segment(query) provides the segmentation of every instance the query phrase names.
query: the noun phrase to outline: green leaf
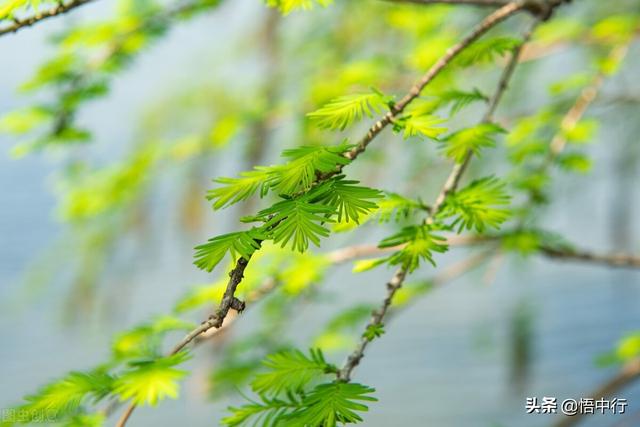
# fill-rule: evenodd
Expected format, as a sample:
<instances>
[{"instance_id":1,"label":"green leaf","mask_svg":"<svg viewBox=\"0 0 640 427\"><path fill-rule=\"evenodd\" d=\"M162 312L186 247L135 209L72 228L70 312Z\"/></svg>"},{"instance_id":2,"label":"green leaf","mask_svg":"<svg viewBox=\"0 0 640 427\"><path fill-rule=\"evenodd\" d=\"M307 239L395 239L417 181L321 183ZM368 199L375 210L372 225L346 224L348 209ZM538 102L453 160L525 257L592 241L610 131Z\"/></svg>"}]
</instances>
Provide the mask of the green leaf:
<instances>
[{"instance_id":1,"label":"green leaf","mask_svg":"<svg viewBox=\"0 0 640 427\"><path fill-rule=\"evenodd\" d=\"M5 0L0 6L0 20L4 19L11 18L17 10L30 4L30 0Z\"/></svg>"},{"instance_id":2,"label":"green leaf","mask_svg":"<svg viewBox=\"0 0 640 427\"><path fill-rule=\"evenodd\" d=\"M364 333L363 332L363 337L370 341L380 337L384 334L385 330L384 329L384 325L378 324L370 324L372 325L368 325Z\"/></svg>"},{"instance_id":3,"label":"green leaf","mask_svg":"<svg viewBox=\"0 0 640 427\"><path fill-rule=\"evenodd\" d=\"M223 279L219 280L212 284L197 286L190 290L181 298L176 303L173 310L177 313L182 313L200 307L207 304L211 307L218 303L221 299L226 288L227 280Z\"/></svg>"},{"instance_id":4,"label":"green leaf","mask_svg":"<svg viewBox=\"0 0 640 427\"><path fill-rule=\"evenodd\" d=\"M138 326L128 331L123 332L117 335L112 346L112 350L115 358L118 359L138 357L153 357L159 355L162 339L167 333L175 331L186 331L191 330L196 326L192 322L188 322L172 316L159 316L150 322Z\"/></svg>"},{"instance_id":5,"label":"green leaf","mask_svg":"<svg viewBox=\"0 0 640 427\"><path fill-rule=\"evenodd\" d=\"M252 387L255 392L262 395L271 396L277 396L289 392L297 392L302 390L311 382L319 378L324 374L337 372L337 368L331 364L327 363L321 351L317 350L311 349L308 356L299 350L294 349L278 352L267 357L263 364L268 370L264 373L258 374L252 382Z\"/></svg>"},{"instance_id":6,"label":"green leaf","mask_svg":"<svg viewBox=\"0 0 640 427\"><path fill-rule=\"evenodd\" d=\"M301 407L284 417L284 426L291 427L334 427L339 424L356 423L363 421L358 412L366 412L369 408L361 402L378 401L373 397L369 395L376 391L369 387L355 383L333 382L316 386L309 394L304 397L301 403Z\"/></svg>"},{"instance_id":7,"label":"green leaf","mask_svg":"<svg viewBox=\"0 0 640 427\"><path fill-rule=\"evenodd\" d=\"M456 217L452 225L454 227L458 226L458 231L474 229L478 232L484 232L487 227L497 228L510 217L510 211L501 207L509 204L510 198L505 189L505 183L494 177L486 177L473 182L463 189L449 195L440 214L441 218Z\"/></svg>"},{"instance_id":8,"label":"green leaf","mask_svg":"<svg viewBox=\"0 0 640 427\"><path fill-rule=\"evenodd\" d=\"M345 220L345 222L353 221L358 225L360 215L365 215L379 207L372 200L384 197L380 191L365 187L354 185L360 183L357 181L349 180L345 180L343 176L339 176L322 185L329 187L323 198L319 199L323 203L333 207L337 210L338 222Z\"/></svg>"},{"instance_id":9,"label":"green leaf","mask_svg":"<svg viewBox=\"0 0 640 427\"><path fill-rule=\"evenodd\" d=\"M378 202L379 208L379 218L380 222L388 222L392 219L397 222L403 219L406 219L416 211L422 210L426 207L419 201L407 198L396 193L386 193L386 197Z\"/></svg>"},{"instance_id":10,"label":"green leaf","mask_svg":"<svg viewBox=\"0 0 640 427\"><path fill-rule=\"evenodd\" d=\"M362 260L355 261L353 267L352 272L359 273L371 270L375 268L380 265L384 264L388 260L385 258L376 258L372 259Z\"/></svg>"},{"instance_id":11,"label":"green leaf","mask_svg":"<svg viewBox=\"0 0 640 427\"><path fill-rule=\"evenodd\" d=\"M62 379L44 386L34 394L25 397L26 403L16 408L23 422L38 421L45 413L59 419L72 414L78 409L83 401L89 400L94 403L102 399L112 391L114 384L114 378L102 370L99 369L88 373L78 372L72 372Z\"/></svg>"},{"instance_id":12,"label":"green leaf","mask_svg":"<svg viewBox=\"0 0 640 427\"><path fill-rule=\"evenodd\" d=\"M106 419L105 415L101 413L95 413L91 414L77 414L65 421L62 425L64 427L101 427L105 425Z\"/></svg>"},{"instance_id":13,"label":"green leaf","mask_svg":"<svg viewBox=\"0 0 640 427\"><path fill-rule=\"evenodd\" d=\"M260 197L264 197L269 190L273 189L281 194L291 195L308 190L315 181L318 173L327 173L333 171L339 165L346 165L351 161L342 154L352 147L345 143L333 147L317 146L303 146L283 151L282 156L289 160L287 164L264 167L257 167L252 171L241 173L239 178L218 178L213 181L223 186L208 191L207 198L214 202L213 209L220 209L247 199L259 191Z\"/></svg>"},{"instance_id":14,"label":"green leaf","mask_svg":"<svg viewBox=\"0 0 640 427\"><path fill-rule=\"evenodd\" d=\"M177 398L179 387L177 381L186 375L186 371L176 369L175 366L184 362L190 358L187 353L182 352L175 355L149 361L145 361L134 364L132 369L126 372L116 380L115 387L115 392L119 394L122 401L131 399L134 404L139 405L147 404L154 406L161 400L168 398Z\"/></svg>"},{"instance_id":15,"label":"green leaf","mask_svg":"<svg viewBox=\"0 0 640 427\"><path fill-rule=\"evenodd\" d=\"M520 45L521 41L520 40L508 37L496 37L494 38L477 41L464 50L455 60L457 64L465 67L477 64L490 63L494 61L495 57L499 57L503 56L507 53L511 52Z\"/></svg>"},{"instance_id":16,"label":"green leaf","mask_svg":"<svg viewBox=\"0 0 640 427\"><path fill-rule=\"evenodd\" d=\"M459 163L464 160L468 152L470 152L477 156L482 148L492 147L496 145L494 139L498 134L506 132L500 126L490 123L484 123L476 126L458 131L444 138L443 148L445 155Z\"/></svg>"},{"instance_id":17,"label":"green leaf","mask_svg":"<svg viewBox=\"0 0 640 427\"><path fill-rule=\"evenodd\" d=\"M240 173L240 178L229 178L223 177L215 179L214 182L224 185L222 187L216 188L208 191L206 196L208 200L213 201L213 205L214 209L220 209L247 199L261 189L260 193L262 197L266 192L266 184L269 177L269 169L263 169Z\"/></svg>"},{"instance_id":18,"label":"green leaf","mask_svg":"<svg viewBox=\"0 0 640 427\"><path fill-rule=\"evenodd\" d=\"M455 114L472 103L480 101L489 101L488 97L482 93L476 88L475 88L470 92L459 90L450 90L439 94L440 102L440 106L451 105L450 114Z\"/></svg>"},{"instance_id":19,"label":"green leaf","mask_svg":"<svg viewBox=\"0 0 640 427\"><path fill-rule=\"evenodd\" d=\"M334 99L321 108L307 115L317 126L324 129L343 130L355 122L361 120L364 116L373 117L373 112L381 112L386 106L383 98L377 93L367 93L342 96Z\"/></svg>"},{"instance_id":20,"label":"green leaf","mask_svg":"<svg viewBox=\"0 0 640 427\"><path fill-rule=\"evenodd\" d=\"M317 3L322 6L325 7L333 3L333 0L268 0L267 3L270 7L277 7L281 11L283 15L287 15L292 12L296 10L308 10L313 8L314 3Z\"/></svg>"},{"instance_id":21,"label":"green leaf","mask_svg":"<svg viewBox=\"0 0 640 427\"><path fill-rule=\"evenodd\" d=\"M592 160L584 154L580 153L561 153L555 160L560 167L568 171L572 172L585 173L589 172L592 168L593 164Z\"/></svg>"},{"instance_id":22,"label":"green leaf","mask_svg":"<svg viewBox=\"0 0 640 427\"><path fill-rule=\"evenodd\" d=\"M51 112L41 107L31 107L11 112L0 118L0 132L21 135L28 133L52 118Z\"/></svg>"},{"instance_id":23,"label":"green leaf","mask_svg":"<svg viewBox=\"0 0 640 427\"><path fill-rule=\"evenodd\" d=\"M261 396L259 401L250 400L250 403L239 407L231 407L227 408L233 413L229 416L225 417L222 421L224 425L232 427L249 426L253 426L272 427L281 426L282 419L293 410L299 407L299 402L294 400L293 396L287 396L287 399L269 398L265 396Z\"/></svg>"},{"instance_id":24,"label":"green leaf","mask_svg":"<svg viewBox=\"0 0 640 427\"><path fill-rule=\"evenodd\" d=\"M223 259L227 252L230 252L234 260L239 256L247 260L249 259L255 250L259 249L262 241L268 238L263 228L254 228L246 231L229 233L212 238L206 243L195 247L196 252L194 264L200 268L209 272Z\"/></svg>"},{"instance_id":25,"label":"green leaf","mask_svg":"<svg viewBox=\"0 0 640 427\"><path fill-rule=\"evenodd\" d=\"M331 232L321 224L333 221L327 217L335 213L335 209L325 205L312 203L313 194L308 194L296 199L284 200L258 213L258 217L269 218L265 224L265 228L270 229L275 244L281 243L281 247L285 247L290 241L292 250L303 252L307 250L310 242L319 247L321 237L327 237Z\"/></svg>"},{"instance_id":26,"label":"green leaf","mask_svg":"<svg viewBox=\"0 0 640 427\"><path fill-rule=\"evenodd\" d=\"M403 228L400 232L381 241L378 246L381 248L393 247L403 245L404 247L389 257L388 262L393 265L401 265L410 272L418 268L421 260L426 260L435 266L433 258L433 252L445 253L448 248L445 238L434 234L432 228L426 225L420 226L411 226Z\"/></svg>"},{"instance_id":27,"label":"green leaf","mask_svg":"<svg viewBox=\"0 0 640 427\"><path fill-rule=\"evenodd\" d=\"M412 136L419 135L434 139L437 139L439 135L447 131L447 128L436 126L446 121L434 115L412 115L404 118L398 122L404 129L403 137L406 139Z\"/></svg>"},{"instance_id":28,"label":"green leaf","mask_svg":"<svg viewBox=\"0 0 640 427\"><path fill-rule=\"evenodd\" d=\"M303 146L292 149L285 150L282 155L291 160L289 163L279 166L271 167L269 181L269 185L282 194L291 195L301 191L307 191L315 181L317 173L327 173L335 170L337 165L346 165L351 161L342 155L349 147L346 143L335 147L313 146Z\"/></svg>"}]
</instances>

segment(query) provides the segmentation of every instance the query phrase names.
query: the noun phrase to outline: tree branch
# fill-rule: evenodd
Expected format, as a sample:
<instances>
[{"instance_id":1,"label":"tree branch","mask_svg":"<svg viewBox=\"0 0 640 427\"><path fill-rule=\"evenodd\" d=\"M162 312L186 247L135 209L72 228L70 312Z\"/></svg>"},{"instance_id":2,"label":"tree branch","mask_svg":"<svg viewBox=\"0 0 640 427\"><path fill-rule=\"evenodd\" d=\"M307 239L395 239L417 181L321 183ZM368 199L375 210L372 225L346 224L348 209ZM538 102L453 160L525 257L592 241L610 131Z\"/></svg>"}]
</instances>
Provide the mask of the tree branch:
<instances>
[{"instance_id":1,"label":"tree branch","mask_svg":"<svg viewBox=\"0 0 640 427\"><path fill-rule=\"evenodd\" d=\"M422 91L457 55L492 28L510 16L525 9L525 2L521 1L514 1L502 7L489 15L479 24L462 40L450 48L445 53L410 90L400 101L395 104L391 110L371 127L365 137L361 139L355 147L345 155L350 159L355 159L359 154L363 152L371 141L399 115L404 111L409 104L419 96ZM339 166L331 175L337 174L341 172L343 166Z\"/></svg>"},{"instance_id":2,"label":"tree branch","mask_svg":"<svg viewBox=\"0 0 640 427\"><path fill-rule=\"evenodd\" d=\"M590 394L588 398L595 400L611 396L617 391L622 389L640 377L640 359L635 359L628 362L621 368L617 374L602 384ZM570 427L576 425L583 417L585 414L579 410L572 416L565 416L559 421L552 426L554 427Z\"/></svg>"},{"instance_id":3,"label":"tree branch","mask_svg":"<svg viewBox=\"0 0 640 427\"><path fill-rule=\"evenodd\" d=\"M524 33L522 42L514 50L510 60L507 64L500 79L497 89L491 99L483 117L480 123L488 123L492 121L494 113L506 90L509 82L518 63L523 47L530 39L535 29L539 23L541 19L536 19L528 30ZM439 211L447 196L455 190L459 184L460 179L468 166L473 155L473 151L468 151L465 156L462 162L455 164L448 177L432 208L435 212ZM431 215L431 222L434 215Z\"/></svg>"},{"instance_id":4,"label":"tree branch","mask_svg":"<svg viewBox=\"0 0 640 427\"><path fill-rule=\"evenodd\" d=\"M458 54L492 28L510 16L527 8L528 2L520 0L509 3L489 15L474 28L469 35L448 50L427 72L393 108L371 127L367 133L354 148L344 155L353 161L360 154L365 151L369 143L405 109L421 92ZM245 304L235 297L235 290L242 280L244 271L249 261L248 259L240 258L230 273L230 279L222 301L216 313L188 335L174 347L171 354L177 353L197 337L211 328L220 328L230 308L244 309ZM387 286L389 294L382 307L378 312L380 323L383 319L396 291L401 287L406 275L406 270L399 269ZM352 370L359 362L360 358L355 352L338 375L340 379L348 381ZM136 405L131 404L118 422L116 427L124 427ZM318 183L326 180L342 171L343 166L339 165L333 172L319 176ZM433 218L438 211L440 207L431 210L429 218ZM363 352L368 342L361 347ZM552 0L560 4L563 0Z\"/></svg>"},{"instance_id":5,"label":"tree branch","mask_svg":"<svg viewBox=\"0 0 640 427\"><path fill-rule=\"evenodd\" d=\"M612 267L629 268L640 268L640 256L636 256L625 254L601 254L580 250L575 250L571 249L567 250L561 250L550 247L543 246L538 249L542 254L550 258L562 261L580 261L604 265Z\"/></svg>"},{"instance_id":6,"label":"tree branch","mask_svg":"<svg viewBox=\"0 0 640 427\"><path fill-rule=\"evenodd\" d=\"M476 39L498 23L524 7L524 2L513 2L497 10L486 18L460 43L447 51L444 58L448 58L449 62L453 57ZM515 68L521 47L530 37L539 20L537 19L523 37L523 42L514 52L503 72L496 90L482 119L483 123L490 120L506 88ZM378 310L374 311L373 315L367 327L368 328L382 325L386 314L395 294L402 286L408 272L407 268L403 267L398 269L387 285L387 294ZM430 212L424 223L431 224L443 206L446 196L456 188L465 168L462 164L455 164L450 174L435 200ZM360 362L368 345L374 338L363 334L360 343L348 357L344 365L337 375L338 380L349 382L354 369ZM433 78L428 73L419 84L414 87L412 91L395 106L401 112L411 100L418 96L421 91ZM470 160L472 153L468 151L464 164ZM439 64L447 64L446 60L441 59L435 66L436 70Z\"/></svg>"},{"instance_id":7,"label":"tree branch","mask_svg":"<svg viewBox=\"0 0 640 427\"><path fill-rule=\"evenodd\" d=\"M49 10L39 12L30 17L22 19L14 19L12 24L6 27L0 29L0 36L2 36L10 33L14 33L25 27L29 27L37 23L46 19L64 14L76 8L92 1L93 0L73 0L65 4L61 1L56 6Z\"/></svg>"},{"instance_id":8,"label":"tree branch","mask_svg":"<svg viewBox=\"0 0 640 427\"><path fill-rule=\"evenodd\" d=\"M504 6L507 2L503 0L389 0L390 2L395 3L409 3L425 5L436 4L463 5L483 6L488 7L499 7Z\"/></svg>"}]
</instances>

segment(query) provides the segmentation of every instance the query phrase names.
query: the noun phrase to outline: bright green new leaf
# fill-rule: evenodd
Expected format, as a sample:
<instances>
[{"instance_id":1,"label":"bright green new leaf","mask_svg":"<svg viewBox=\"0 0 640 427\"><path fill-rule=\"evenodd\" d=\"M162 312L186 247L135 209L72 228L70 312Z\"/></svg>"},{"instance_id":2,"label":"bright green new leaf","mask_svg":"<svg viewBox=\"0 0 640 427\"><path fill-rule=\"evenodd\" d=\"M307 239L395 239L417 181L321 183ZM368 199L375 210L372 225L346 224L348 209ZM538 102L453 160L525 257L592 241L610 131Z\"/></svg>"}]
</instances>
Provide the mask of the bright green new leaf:
<instances>
[{"instance_id":1,"label":"bright green new leaf","mask_svg":"<svg viewBox=\"0 0 640 427\"><path fill-rule=\"evenodd\" d=\"M114 384L114 378L101 370L91 372L72 372L62 379L44 386L36 393L25 397L26 403L17 408L26 423L33 417L34 422L45 413L60 419L75 412L83 401L89 400L94 403L102 399L112 391Z\"/></svg>"},{"instance_id":2,"label":"bright green new leaf","mask_svg":"<svg viewBox=\"0 0 640 427\"><path fill-rule=\"evenodd\" d=\"M337 372L337 368L331 364L327 363L321 351L317 350L311 349L308 356L297 349L292 349L273 354L267 357L263 364L267 368L267 372L258 374L251 383L253 390L258 394L270 396L276 396L290 392L297 392L304 389L308 384L326 374Z\"/></svg>"},{"instance_id":3,"label":"bright green new leaf","mask_svg":"<svg viewBox=\"0 0 640 427\"><path fill-rule=\"evenodd\" d=\"M412 116L414 115L403 118L400 123L404 128L403 137L406 139L412 136L421 135L429 138L436 139L443 133L447 131L446 128L438 126L439 125L446 121L446 120L433 115L422 115Z\"/></svg>"},{"instance_id":4,"label":"bright green new leaf","mask_svg":"<svg viewBox=\"0 0 640 427\"><path fill-rule=\"evenodd\" d=\"M261 188L260 195L264 196L266 189L266 184L269 177L269 170L267 168L241 173L239 178L229 178L223 177L215 179L214 182L224 185L223 186L207 191L207 199L214 202L213 205L214 209L220 209L247 199L256 193Z\"/></svg>"},{"instance_id":5,"label":"bright green new leaf","mask_svg":"<svg viewBox=\"0 0 640 427\"><path fill-rule=\"evenodd\" d=\"M510 198L506 191L504 183L495 177L486 177L473 182L464 188L448 196L440 214L441 218L456 217L451 226L458 227L458 231L474 229L479 232L484 232L486 228L497 228L510 217L510 211L504 207L509 205Z\"/></svg>"},{"instance_id":6,"label":"bright green new leaf","mask_svg":"<svg viewBox=\"0 0 640 427\"><path fill-rule=\"evenodd\" d=\"M348 180L342 179L345 178L341 176L335 178L323 185L328 187L324 197L319 200L323 203L335 208L338 216L337 221L340 222L344 221L346 222L353 221L358 224L361 215L366 215L379 207L372 200L383 198L383 193L377 190L356 185L359 181Z\"/></svg>"},{"instance_id":7,"label":"bright green new leaf","mask_svg":"<svg viewBox=\"0 0 640 427\"><path fill-rule=\"evenodd\" d=\"M317 3L322 6L325 7L333 3L333 0L268 0L267 4L272 7L277 7L281 11L283 15L287 15L292 12L300 9L304 10L308 10L313 8L314 3Z\"/></svg>"},{"instance_id":8,"label":"bright green new leaf","mask_svg":"<svg viewBox=\"0 0 640 427\"><path fill-rule=\"evenodd\" d=\"M377 401L375 397L370 396L375 390L369 387L355 383L333 382L316 386L312 391L303 398L300 407L284 418L283 426L290 427L334 427L339 424L356 423L363 421L358 412L365 412L369 409L363 402Z\"/></svg>"},{"instance_id":9,"label":"bright green new leaf","mask_svg":"<svg viewBox=\"0 0 640 427\"><path fill-rule=\"evenodd\" d=\"M388 258L388 262L393 265L401 265L410 272L418 268L421 260L426 260L435 266L433 258L433 252L445 253L448 248L445 238L434 234L431 228L425 224L421 226L411 226L403 228L400 232L381 241L378 247L383 248L402 246L402 248Z\"/></svg>"},{"instance_id":10,"label":"bright green new leaf","mask_svg":"<svg viewBox=\"0 0 640 427\"><path fill-rule=\"evenodd\" d=\"M116 359L139 357L151 357L159 355L162 338L168 333L174 331L185 331L192 330L195 326L192 322L188 322L173 316L159 316L151 321L124 332L117 335L112 346L113 354Z\"/></svg>"},{"instance_id":11,"label":"bright green new leaf","mask_svg":"<svg viewBox=\"0 0 640 427\"><path fill-rule=\"evenodd\" d=\"M455 60L457 64L465 67L478 64L492 63L496 57L500 57L511 52L520 45L521 41L517 39L506 37L495 37L495 38L480 40L472 44L462 52Z\"/></svg>"},{"instance_id":12,"label":"bright green new leaf","mask_svg":"<svg viewBox=\"0 0 640 427\"><path fill-rule=\"evenodd\" d=\"M291 161L286 164L269 168L269 186L272 187L281 194L292 195L299 192L308 190L317 178L316 173L326 173L334 171L337 165L346 165L351 161L342 155L350 146L346 144L342 144L334 147L314 146L302 146L293 149L285 150L282 155Z\"/></svg>"},{"instance_id":13,"label":"bright green new leaf","mask_svg":"<svg viewBox=\"0 0 640 427\"><path fill-rule=\"evenodd\" d=\"M134 364L132 369L126 372L116 380L115 387L115 392L120 395L120 400L124 401L130 399L137 405L141 405L146 404L154 406L161 400L168 398L177 398L179 387L177 381L186 375L186 371L176 369L175 366L184 362L190 358L186 353L182 352L175 355L150 361L141 362Z\"/></svg>"},{"instance_id":14,"label":"bright green new leaf","mask_svg":"<svg viewBox=\"0 0 640 427\"><path fill-rule=\"evenodd\" d=\"M460 90L449 90L439 94L440 104L441 106L450 105L451 107L450 114L455 114L472 103L482 101L489 101L488 97L482 93L475 87L473 90L469 92Z\"/></svg>"},{"instance_id":15,"label":"bright green new leaf","mask_svg":"<svg viewBox=\"0 0 640 427\"><path fill-rule=\"evenodd\" d=\"M327 237L331 232L321 224L332 221L329 216L335 214L335 209L325 205L312 203L310 195L305 195L297 199L284 200L259 213L259 217L270 218L265 224L265 228L270 230L274 243L280 243L283 248L290 242L292 250L303 252L307 250L310 242L319 247L321 237Z\"/></svg>"},{"instance_id":16,"label":"bright green new leaf","mask_svg":"<svg viewBox=\"0 0 640 427\"><path fill-rule=\"evenodd\" d=\"M420 210L424 210L425 206L419 201L407 198L396 193L386 193L386 197L378 202L379 208L379 218L380 222L390 222L392 219L397 222L403 219L406 219L415 212Z\"/></svg>"},{"instance_id":17,"label":"bright green new leaf","mask_svg":"<svg viewBox=\"0 0 640 427\"><path fill-rule=\"evenodd\" d=\"M443 139L443 148L445 155L459 163L463 161L469 152L477 156L483 148L491 147L495 146L495 142L494 138L499 134L506 131L499 126L491 123L484 123L476 126L458 131L450 135Z\"/></svg>"},{"instance_id":18,"label":"bright green new leaf","mask_svg":"<svg viewBox=\"0 0 640 427\"><path fill-rule=\"evenodd\" d=\"M209 272L223 259L227 252L230 252L234 260L239 256L247 260L250 258L254 251L260 248L261 241L267 239L268 237L263 228L254 228L246 231L229 233L212 238L206 243L195 247L196 252L194 264L200 268Z\"/></svg>"},{"instance_id":19,"label":"bright green new leaf","mask_svg":"<svg viewBox=\"0 0 640 427\"><path fill-rule=\"evenodd\" d=\"M368 325L365 331L362 336L368 340L371 341L382 336L384 334L385 330L384 331L384 326L380 324L371 324L373 325Z\"/></svg>"},{"instance_id":20,"label":"bright green new leaf","mask_svg":"<svg viewBox=\"0 0 640 427\"><path fill-rule=\"evenodd\" d=\"M373 112L381 112L385 107L384 99L377 93L369 93L365 94L359 94L342 96L334 99L320 109L306 115L321 128L336 130L343 130L356 121L361 120L364 116L373 117Z\"/></svg>"}]
</instances>

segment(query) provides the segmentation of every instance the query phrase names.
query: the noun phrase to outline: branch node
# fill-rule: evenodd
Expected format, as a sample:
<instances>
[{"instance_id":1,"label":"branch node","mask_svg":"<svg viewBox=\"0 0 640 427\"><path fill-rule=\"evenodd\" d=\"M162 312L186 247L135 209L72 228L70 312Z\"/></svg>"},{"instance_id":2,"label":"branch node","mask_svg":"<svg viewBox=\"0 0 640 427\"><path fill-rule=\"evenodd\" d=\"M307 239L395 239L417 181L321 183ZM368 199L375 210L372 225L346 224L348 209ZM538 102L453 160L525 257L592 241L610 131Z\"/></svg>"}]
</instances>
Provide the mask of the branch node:
<instances>
[{"instance_id":1,"label":"branch node","mask_svg":"<svg viewBox=\"0 0 640 427\"><path fill-rule=\"evenodd\" d=\"M239 298L233 297L232 301L231 299L230 307L237 311L238 313L242 313L244 310L246 306L245 302L238 299Z\"/></svg>"}]
</instances>

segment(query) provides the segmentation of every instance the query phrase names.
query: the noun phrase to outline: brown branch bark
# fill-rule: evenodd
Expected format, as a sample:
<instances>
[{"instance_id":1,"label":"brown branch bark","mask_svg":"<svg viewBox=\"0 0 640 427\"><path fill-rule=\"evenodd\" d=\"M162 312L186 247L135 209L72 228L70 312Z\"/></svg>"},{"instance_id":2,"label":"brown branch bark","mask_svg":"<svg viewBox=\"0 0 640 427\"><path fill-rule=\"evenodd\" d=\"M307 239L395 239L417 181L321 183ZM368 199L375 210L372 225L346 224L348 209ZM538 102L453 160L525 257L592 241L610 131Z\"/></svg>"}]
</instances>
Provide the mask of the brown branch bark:
<instances>
[{"instance_id":1,"label":"brown branch bark","mask_svg":"<svg viewBox=\"0 0 640 427\"><path fill-rule=\"evenodd\" d=\"M567 143L566 133L574 128L582 118L591 104L594 102L605 80L605 75L602 71L595 75L590 83L581 92L575 102L562 119L559 130L552 139L550 146L550 151L544 167L548 167L552 162L565 148ZM614 62L619 62L627 55L629 45L620 45L613 48L608 59Z\"/></svg>"},{"instance_id":2,"label":"brown branch bark","mask_svg":"<svg viewBox=\"0 0 640 427\"><path fill-rule=\"evenodd\" d=\"M538 18L523 37L523 42L514 52L503 72L495 92L482 119L482 122L490 121L496 108L506 89L515 69L520 51L522 45L528 41L538 22ZM469 152L463 164L455 164L449 176L440 191L424 223L431 224L443 206L446 196L455 190L473 153ZM458 46L465 46L471 43L486 31L524 7L524 2L513 2L497 10L482 21ZM381 305L374 313L366 328L381 326L388 310L396 293L402 286L408 272L405 267L401 267L395 273L391 279L386 285L387 289L387 294ZM356 348L348 357L342 368L337 375L338 380L349 382L353 371L358 366L368 345L372 341L371 337L363 335L360 342ZM428 73L419 84L398 104L400 111L413 99L418 96L420 92L432 79ZM451 55L450 60L463 49L454 47L446 53Z\"/></svg>"},{"instance_id":3,"label":"brown branch bark","mask_svg":"<svg viewBox=\"0 0 640 427\"><path fill-rule=\"evenodd\" d=\"M46 19L61 15L92 1L93 0L73 0L67 3L60 2L54 7L48 10L39 12L30 17L21 19L14 19L12 24L3 28L0 28L0 36L16 32L23 28L29 27Z\"/></svg>"},{"instance_id":4,"label":"brown branch bark","mask_svg":"<svg viewBox=\"0 0 640 427\"><path fill-rule=\"evenodd\" d=\"M617 374L602 384L590 394L588 398L595 400L611 396L616 392L622 389L640 377L640 359L635 359L626 363ZM572 416L565 416L559 421L552 426L554 427L571 427L579 423L579 422L586 415L579 410Z\"/></svg>"},{"instance_id":5,"label":"brown branch bark","mask_svg":"<svg viewBox=\"0 0 640 427\"><path fill-rule=\"evenodd\" d=\"M369 143L400 114L443 69L461 52L489 30L504 20L522 10L529 10L530 2L521 0L509 3L489 15L474 28L469 35L448 50L427 72L393 108L371 127L367 133L354 148L344 155L353 161L360 154L365 151ZM231 307L241 312L246 304L235 297L235 290L242 280L244 270L249 260L240 258L230 273L230 279L222 301L216 313L196 329L190 333L174 347L171 354L177 353L197 337L211 328L220 328ZM382 321L396 291L401 287L407 272L403 269L399 269L387 285L389 291L388 296L371 321ZM338 378L345 381L349 380L351 372L359 362L368 343L363 340L363 344L349 358L345 366L338 374ZM124 427L135 407L132 403L125 411L116 426ZM334 172L319 177L319 182L341 173L343 167L339 165ZM545 9L545 20L554 6L559 5L564 0L551 0L547 5L555 4ZM431 221L441 206L434 206L429 217ZM497 103L504 89L498 89L494 98ZM505 73L510 77L513 71L512 66L507 66ZM455 186L445 185L443 190L453 191ZM462 175L463 169L456 174Z\"/></svg>"},{"instance_id":6,"label":"brown branch bark","mask_svg":"<svg viewBox=\"0 0 640 427\"><path fill-rule=\"evenodd\" d=\"M409 3L425 5L437 4L460 5L485 6L483 7L500 7L505 5L508 1L500 0L388 0L394 3Z\"/></svg>"},{"instance_id":7,"label":"brown branch bark","mask_svg":"<svg viewBox=\"0 0 640 427\"><path fill-rule=\"evenodd\" d=\"M586 262L603 265L611 267L628 268L640 268L640 256L636 256L627 254L618 253L608 254L600 254L582 250L561 250L549 247L542 246L539 250L542 254L550 258L561 261L577 261Z\"/></svg>"}]
</instances>

